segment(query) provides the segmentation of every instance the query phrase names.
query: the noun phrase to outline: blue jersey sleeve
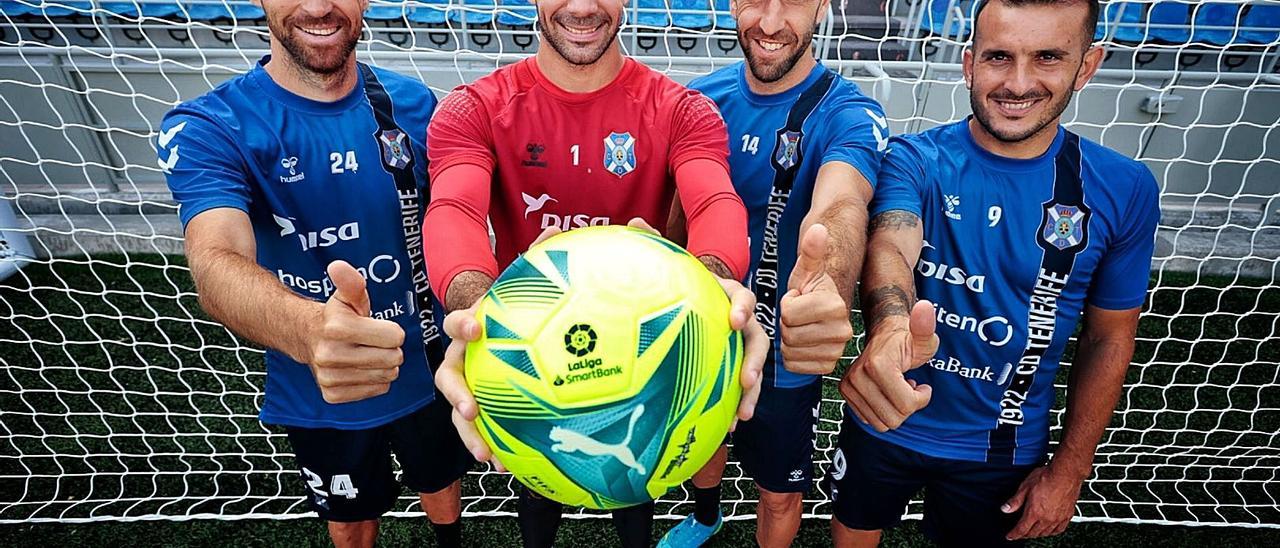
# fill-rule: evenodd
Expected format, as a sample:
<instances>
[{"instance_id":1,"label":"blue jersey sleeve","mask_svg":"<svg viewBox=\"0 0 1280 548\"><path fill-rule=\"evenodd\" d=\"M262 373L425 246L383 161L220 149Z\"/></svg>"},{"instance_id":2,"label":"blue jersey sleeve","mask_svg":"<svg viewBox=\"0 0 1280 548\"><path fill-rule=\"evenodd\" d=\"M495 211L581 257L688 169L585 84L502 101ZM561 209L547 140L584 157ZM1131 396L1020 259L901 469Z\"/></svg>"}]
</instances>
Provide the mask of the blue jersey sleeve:
<instances>
[{"instance_id":1,"label":"blue jersey sleeve","mask_svg":"<svg viewBox=\"0 0 1280 548\"><path fill-rule=\"evenodd\" d=\"M868 213L873 217L889 210L903 210L922 217L923 197L923 187L927 180L923 157L914 143L902 138L892 138L889 143L879 171L874 195Z\"/></svg>"},{"instance_id":2,"label":"blue jersey sleeve","mask_svg":"<svg viewBox=\"0 0 1280 548\"><path fill-rule=\"evenodd\" d=\"M839 102L827 123L830 132L830 139L822 160L822 164L834 161L843 162L857 169L874 189L877 185L878 175L883 157L889 141L889 131L887 121L879 104L865 97L860 97L855 100L848 100Z\"/></svg>"},{"instance_id":3,"label":"blue jersey sleeve","mask_svg":"<svg viewBox=\"0 0 1280 548\"><path fill-rule=\"evenodd\" d=\"M179 216L184 228L190 220L200 213L214 208L231 207L248 212L251 196L249 188L249 174L238 148L226 135L219 125L199 111L185 106L181 106L166 115L160 126L160 135L157 141L158 164L165 173L169 188L179 206Z\"/></svg>"},{"instance_id":4,"label":"blue jersey sleeve","mask_svg":"<svg viewBox=\"0 0 1280 548\"><path fill-rule=\"evenodd\" d=\"M1140 171L1129 206L1121 218L1123 224L1113 245L1107 249L1101 259L1088 295L1088 304L1110 310L1125 310L1141 306L1147 294L1155 242L1155 235L1160 214L1158 185L1150 171L1144 167Z\"/></svg>"}]
</instances>

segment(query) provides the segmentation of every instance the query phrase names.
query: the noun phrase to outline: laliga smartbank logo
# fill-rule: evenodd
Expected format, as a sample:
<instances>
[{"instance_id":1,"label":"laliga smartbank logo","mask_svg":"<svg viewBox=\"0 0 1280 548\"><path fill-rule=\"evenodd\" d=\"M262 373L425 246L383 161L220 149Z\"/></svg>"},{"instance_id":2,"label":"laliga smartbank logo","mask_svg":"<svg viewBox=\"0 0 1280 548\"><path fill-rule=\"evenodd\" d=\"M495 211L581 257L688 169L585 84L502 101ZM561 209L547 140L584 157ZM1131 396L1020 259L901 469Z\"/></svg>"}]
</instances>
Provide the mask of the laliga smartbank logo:
<instances>
[{"instance_id":1,"label":"laliga smartbank logo","mask_svg":"<svg viewBox=\"0 0 1280 548\"><path fill-rule=\"evenodd\" d=\"M565 351L580 359L567 364L568 373L563 376L557 376L552 383L557 386L606 377L621 373L622 369L621 365L615 365L611 367L604 367L602 358L589 356L595 349L598 338L593 328L587 324L575 324L568 329L564 335Z\"/></svg>"}]
</instances>

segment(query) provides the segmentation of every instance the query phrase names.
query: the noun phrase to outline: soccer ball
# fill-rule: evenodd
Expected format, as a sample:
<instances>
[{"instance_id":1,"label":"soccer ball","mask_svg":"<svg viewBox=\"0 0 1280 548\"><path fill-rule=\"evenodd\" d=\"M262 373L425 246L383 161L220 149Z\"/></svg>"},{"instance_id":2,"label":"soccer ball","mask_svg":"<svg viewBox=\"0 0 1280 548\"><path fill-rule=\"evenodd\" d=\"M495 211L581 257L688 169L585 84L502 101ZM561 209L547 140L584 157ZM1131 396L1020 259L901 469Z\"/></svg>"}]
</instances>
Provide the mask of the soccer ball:
<instances>
[{"instance_id":1,"label":"soccer ball","mask_svg":"<svg viewBox=\"0 0 1280 548\"><path fill-rule=\"evenodd\" d=\"M695 257L662 237L629 227L603 226L576 229L551 238L529 250L502 273L482 300L477 314L483 330L481 338L466 347L465 376L479 406L477 428L497 458L521 483L543 496L566 504L601 509L626 507L652 500L692 476L720 446L734 418L741 395L739 376L743 352L741 336L729 326L729 301L718 282Z\"/></svg>"}]
</instances>

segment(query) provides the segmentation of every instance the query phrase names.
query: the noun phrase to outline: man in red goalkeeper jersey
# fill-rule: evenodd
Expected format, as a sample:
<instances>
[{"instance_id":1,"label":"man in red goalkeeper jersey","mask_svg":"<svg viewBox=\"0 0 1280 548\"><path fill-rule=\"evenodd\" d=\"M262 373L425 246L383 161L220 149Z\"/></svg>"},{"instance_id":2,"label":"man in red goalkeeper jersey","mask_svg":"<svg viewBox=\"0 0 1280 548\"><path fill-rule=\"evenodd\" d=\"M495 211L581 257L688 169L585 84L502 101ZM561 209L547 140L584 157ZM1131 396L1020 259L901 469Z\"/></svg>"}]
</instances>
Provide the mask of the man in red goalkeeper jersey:
<instances>
[{"instance_id":1,"label":"man in red goalkeeper jersey","mask_svg":"<svg viewBox=\"0 0 1280 548\"><path fill-rule=\"evenodd\" d=\"M728 177L726 127L712 101L623 55L616 39L626 0L538 0L537 6L541 39L538 54L453 91L440 105L427 133L433 197L426 213L424 229L433 235L425 248L431 281L452 313L446 321L446 331L454 340L436 383L455 408L455 424L478 460L490 459L489 451L474 430L475 404L461 375L462 343L479 335L472 308L504 267L544 232L640 220L652 226L666 226L677 193L687 215L688 249L721 279L733 303L731 325L746 332L747 352L742 381L747 393L739 410L740 419L751 417L767 341L751 313L755 299L738 282L748 265L747 214ZM521 534L526 546L551 546L560 521L561 506L522 489L519 507ZM614 511L614 524L625 546L650 544L653 504ZM496 254L491 251L485 216L494 229Z\"/></svg>"}]
</instances>

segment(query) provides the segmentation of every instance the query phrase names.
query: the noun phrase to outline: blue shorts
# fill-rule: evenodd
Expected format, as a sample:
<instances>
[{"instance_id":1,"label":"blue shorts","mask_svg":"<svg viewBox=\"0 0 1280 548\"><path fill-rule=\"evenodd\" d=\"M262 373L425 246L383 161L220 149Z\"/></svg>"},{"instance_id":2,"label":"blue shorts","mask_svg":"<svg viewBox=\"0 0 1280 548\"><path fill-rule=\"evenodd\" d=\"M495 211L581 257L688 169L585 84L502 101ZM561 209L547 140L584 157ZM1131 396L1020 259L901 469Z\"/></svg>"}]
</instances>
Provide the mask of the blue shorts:
<instances>
[{"instance_id":1,"label":"blue shorts","mask_svg":"<svg viewBox=\"0 0 1280 548\"><path fill-rule=\"evenodd\" d=\"M1022 542L1011 542L1004 538L1020 518L1020 513L1006 514L999 509L1015 492L1027 475L1040 465L1015 466L932 457L869 435L846 408L837 449L829 476L835 519L848 528L862 530L879 530L897 525L911 498L924 489L924 514L922 530L932 540L942 546L1022 546Z\"/></svg>"},{"instance_id":2,"label":"blue shorts","mask_svg":"<svg viewBox=\"0 0 1280 548\"><path fill-rule=\"evenodd\" d=\"M761 487L774 493L805 493L811 488L813 476L814 435L821 396L821 382L814 382L806 386L794 388L763 387L752 420L740 422L732 436L734 456L740 461L745 472Z\"/></svg>"},{"instance_id":3,"label":"blue shorts","mask_svg":"<svg viewBox=\"0 0 1280 548\"><path fill-rule=\"evenodd\" d=\"M451 407L444 397L436 397L431 403L416 411L382 426L361 430L285 427L295 454L310 507L324 520L339 522L352 522L376 519L392 508L401 490L394 476L392 458L393 451L402 467L402 482L412 490L421 493L434 493L449 486L469 469L474 460L461 441L451 421Z\"/></svg>"}]
</instances>

